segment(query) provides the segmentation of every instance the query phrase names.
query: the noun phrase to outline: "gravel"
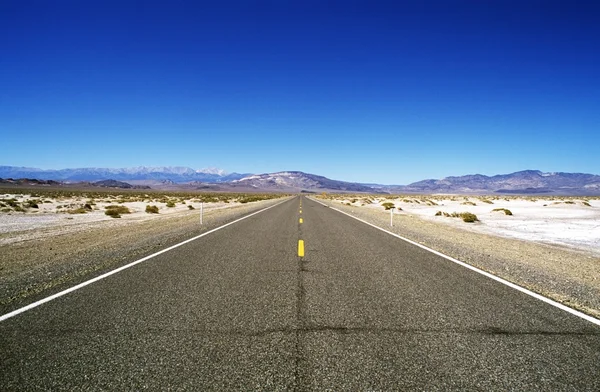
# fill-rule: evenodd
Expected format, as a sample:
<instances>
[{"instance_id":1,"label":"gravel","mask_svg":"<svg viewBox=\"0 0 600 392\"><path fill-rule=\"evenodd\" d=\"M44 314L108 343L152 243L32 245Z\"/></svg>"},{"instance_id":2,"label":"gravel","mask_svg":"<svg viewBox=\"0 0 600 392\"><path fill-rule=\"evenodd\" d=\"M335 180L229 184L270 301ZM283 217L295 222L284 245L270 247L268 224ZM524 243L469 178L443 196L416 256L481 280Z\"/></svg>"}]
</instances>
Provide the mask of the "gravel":
<instances>
[{"instance_id":1,"label":"gravel","mask_svg":"<svg viewBox=\"0 0 600 392\"><path fill-rule=\"evenodd\" d=\"M280 202L283 199L273 199L206 211L204 215L204 225L199 224L199 211L188 211L162 216L157 219L131 220L108 220L86 224L46 227L40 228L41 235L23 235L23 232L3 233L1 237L5 240L0 243L0 314L4 314L39 299L60 291L112 269L131 262L253 212Z\"/></svg>"},{"instance_id":2,"label":"gravel","mask_svg":"<svg viewBox=\"0 0 600 392\"><path fill-rule=\"evenodd\" d=\"M339 201L317 198L317 200L385 229L474 266L595 317L600 317L600 257L591 252L537 242L521 240L479 233L442 223L435 222L401 212L394 214L394 227L390 227L390 211L343 205ZM474 223L463 223L467 225Z\"/></svg>"}]
</instances>

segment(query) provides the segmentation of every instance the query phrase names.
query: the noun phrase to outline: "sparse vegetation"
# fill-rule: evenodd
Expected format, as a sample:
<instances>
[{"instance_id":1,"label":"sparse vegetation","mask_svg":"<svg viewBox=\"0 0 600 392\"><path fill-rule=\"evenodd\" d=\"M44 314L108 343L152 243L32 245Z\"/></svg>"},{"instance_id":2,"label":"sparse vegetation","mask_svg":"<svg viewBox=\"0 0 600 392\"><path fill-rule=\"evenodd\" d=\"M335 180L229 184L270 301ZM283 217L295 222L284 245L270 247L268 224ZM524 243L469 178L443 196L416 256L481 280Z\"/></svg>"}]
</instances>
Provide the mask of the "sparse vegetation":
<instances>
[{"instance_id":1,"label":"sparse vegetation","mask_svg":"<svg viewBox=\"0 0 600 392\"><path fill-rule=\"evenodd\" d=\"M105 211L105 214L113 218L121 218L121 216L118 212L118 211L114 209L110 209Z\"/></svg>"},{"instance_id":2,"label":"sparse vegetation","mask_svg":"<svg viewBox=\"0 0 600 392\"><path fill-rule=\"evenodd\" d=\"M458 212L449 213L441 211L437 211L435 215L436 216L452 217L456 218L460 218L465 222L471 223L474 222L479 221L479 220L475 214L469 212L465 212L457 213Z\"/></svg>"},{"instance_id":3,"label":"sparse vegetation","mask_svg":"<svg viewBox=\"0 0 600 392\"><path fill-rule=\"evenodd\" d=\"M382 203L382 205L385 209L386 210L391 210L389 209L395 208L395 207L394 203L388 202L384 202L386 203Z\"/></svg>"},{"instance_id":4,"label":"sparse vegetation","mask_svg":"<svg viewBox=\"0 0 600 392\"><path fill-rule=\"evenodd\" d=\"M169 201L166 203L166 207L172 208L176 206L174 202L173 201Z\"/></svg>"},{"instance_id":5,"label":"sparse vegetation","mask_svg":"<svg viewBox=\"0 0 600 392\"><path fill-rule=\"evenodd\" d=\"M476 215L472 213L468 212L462 212L464 213L459 213L459 217L463 219L464 222L470 223L474 222L479 221Z\"/></svg>"},{"instance_id":6,"label":"sparse vegetation","mask_svg":"<svg viewBox=\"0 0 600 392\"><path fill-rule=\"evenodd\" d=\"M158 214L159 213L159 209L158 206L154 205L147 205L145 209L145 212L148 213Z\"/></svg>"},{"instance_id":7,"label":"sparse vegetation","mask_svg":"<svg viewBox=\"0 0 600 392\"><path fill-rule=\"evenodd\" d=\"M111 205L104 208L106 209L105 214L114 218L120 218L122 213L123 214L128 214L132 212L126 206L118 205Z\"/></svg>"},{"instance_id":8,"label":"sparse vegetation","mask_svg":"<svg viewBox=\"0 0 600 392\"><path fill-rule=\"evenodd\" d=\"M495 208L497 209L493 209L492 212L503 212L506 214L504 215L508 215L512 216L513 214L509 209L503 208Z\"/></svg>"},{"instance_id":9,"label":"sparse vegetation","mask_svg":"<svg viewBox=\"0 0 600 392\"><path fill-rule=\"evenodd\" d=\"M477 204L473 202L469 201L464 201L466 202L462 202L461 205L467 205L476 206Z\"/></svg>"},{"instance_id":10,"label":"sparse vegetation","mask_svg":"<svg viewBox=\"0 0 600 392\"><path fill-rule=\"evenodd\" d=\"M64 211L67 212L69 214L84 214L88 212L89 212L89 210L83 207L79 207L81 208L72 209Z\"/></svg>"},{"instance_id":11,"label":"sparse vegetation","mask_svg":"<svg viewBox=\"0 0 600 392\"><path fill-rule=\"evenodd\" d=\"M194 206L190 205L188 205L188 209L191 210L195 210Z\"/></svg>"}]
</instances>

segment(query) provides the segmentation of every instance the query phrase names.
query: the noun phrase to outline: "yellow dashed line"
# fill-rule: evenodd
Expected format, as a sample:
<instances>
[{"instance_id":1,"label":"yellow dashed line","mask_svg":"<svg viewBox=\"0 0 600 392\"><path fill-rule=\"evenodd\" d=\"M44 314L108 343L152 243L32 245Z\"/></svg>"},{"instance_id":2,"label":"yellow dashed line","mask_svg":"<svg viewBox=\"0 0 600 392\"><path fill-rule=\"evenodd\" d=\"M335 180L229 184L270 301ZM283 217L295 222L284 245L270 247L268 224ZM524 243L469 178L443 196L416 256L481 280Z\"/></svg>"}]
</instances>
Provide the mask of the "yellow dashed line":
<instances>
[{"instance_id":1,"label":"yellow dashed line","mask_svg":"<svg viewBox=\"0 0 600 392\"><path fill-rule=\"evenodd\" d=\"M299 218L299 223L302 224L303 223L303 219L301 218Z\"/></svg>"},{"instance_id":2,"label":"yellow dashed line","mask_svg":"<svg viewBox=\"0 0 600 392\"><path fill-rule=\"evenodd\" d=\"M298 256L300 257L304 257L304 242L303 240L299 240L298 243Z\"/></svg>"}]
</instances>

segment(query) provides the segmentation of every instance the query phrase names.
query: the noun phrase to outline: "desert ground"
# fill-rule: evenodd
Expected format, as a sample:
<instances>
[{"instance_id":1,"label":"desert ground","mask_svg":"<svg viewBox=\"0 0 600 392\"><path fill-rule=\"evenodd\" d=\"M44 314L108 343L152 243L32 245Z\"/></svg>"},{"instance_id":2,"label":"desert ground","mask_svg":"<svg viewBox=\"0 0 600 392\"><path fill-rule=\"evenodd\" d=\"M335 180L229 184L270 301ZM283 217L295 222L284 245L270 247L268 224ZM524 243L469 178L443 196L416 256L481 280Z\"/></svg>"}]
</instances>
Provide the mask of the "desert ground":
<instances>
[{"instance_id":1,"label":"desert ground","mask_svg":"<svg viewBox=\"0 0 600 392\"><path fill-rule=\"evenodd\" d=\"M384 203L392 203L395 208L393 214L405 214L467 230L506 237L565 246L577 250L586 251L600 256L600 198L557 197L473 196L434 195L428 196L388 196L384 197L370 196L340 196L331 199L343 204L378 211L385 210ZM474 214L479 220L466 224L460 216L452 217L453 213L461 214L466 212Z\"/></svg>"},{"instance_id":2,"label":"desert ground","mask_svg":"<svg viewBox=\"0 0 600 392\"><path fill-rule=\"evenodd\" d=\"M321 194L314 199L370 223L448 255L596 317L600 317L600 198L487 196L429 195L346 195ZM385 210L393 205L395 210ZM393 228L389 225L393 217Z\"/></svg>"},{"instance_id":3,"label":"desert ground","mask_svg":"<svg viewBox=\"0 0 600 392\"><path fill-rule=\"evenodd\" d=\"M0 192L0 313L5 313L34 298L40 298L73 285L93 276L148 255L260 209L273 205L283 200L288 195L278 194L188 193L133 192L116 190L92 191L37 190L33 191L7 189ZM201 209L203 213L202 225L200 221Z\"/></svg>"},{"instance_id":4,"label":"desert ground","mask_svg":"<svg viewBox=\"0 0 600 392\"><path fill-rule=\"evenodd\" d=\"M67 233L99 227L116 227L133 224L137 222L160 219L177 216L195 214L199 220L200 213L209 214L214 210L231 208L255 201L274 199L277 195L257 194L195 194L177 193L169 194L121 192L43 192L0 193L0 245Z\"/></svg>"},{"instance_id":5,"label":"desert ground","mask_svg":"<svg viewBox=\"0 0 600 392\"><path fill-rule=\"evenodd\" d=\"M288 195L207 193L168 193L136 191L28 191L0 190L0 310L8 312L33 297L46 295L69 286L90 276L159 250L244 215L279 202ZM324 194L311 197L359 218L432 248L595 316L600 318L600 198L428 195L372 195ZM394 227L390 227L390 210L385 209L393 206ZM204 213L203 225L199 225L201 207Z\"/></svg>"}]
</instances>

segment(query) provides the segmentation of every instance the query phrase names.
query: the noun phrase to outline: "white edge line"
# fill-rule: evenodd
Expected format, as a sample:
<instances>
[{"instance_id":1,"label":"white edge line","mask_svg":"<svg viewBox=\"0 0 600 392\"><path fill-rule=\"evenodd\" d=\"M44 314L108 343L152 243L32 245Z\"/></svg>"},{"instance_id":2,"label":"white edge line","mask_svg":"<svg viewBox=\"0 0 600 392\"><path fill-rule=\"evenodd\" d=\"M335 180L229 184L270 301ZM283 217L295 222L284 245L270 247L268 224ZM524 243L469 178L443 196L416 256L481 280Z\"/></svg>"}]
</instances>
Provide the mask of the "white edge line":
<instances>
[{"instance_id":1,"label":"white edge line","mask_svg":"<svg viewBox=\"0 0 600 392\"><path fill-rule=\"evenodd\" d=\"M289 200L285 200L278 203L255 212L233 221L208 231L195 237L189 239L169 247L150 255L115 269L96 277L37 301L8 313L0 316L0 322L32 309L60 297L70 293L105 278L141 263L157 256L212 233L243 220L286 202Z\"/></svg>"},{"instance_id":2,"label":"white edge line","mask_svg":"<svg viewBox=\"0 0 600 392\"><path fill-rule=\"evenodd\" d=\"M487 277L512 288L537 299L594 324L600 326L600 320L584 313L569 307L537 293L485 271L435 250L382 228L334 207L328 205L312 198L310 199L318 203L366 224L409 243L421 248L446 259L462 266Z\"/></svg>"}]
</instances>

